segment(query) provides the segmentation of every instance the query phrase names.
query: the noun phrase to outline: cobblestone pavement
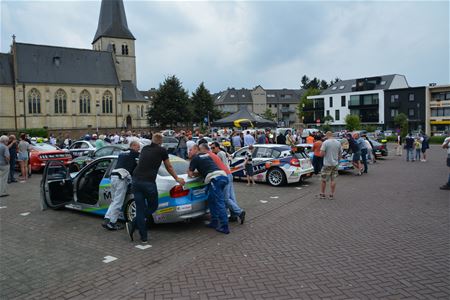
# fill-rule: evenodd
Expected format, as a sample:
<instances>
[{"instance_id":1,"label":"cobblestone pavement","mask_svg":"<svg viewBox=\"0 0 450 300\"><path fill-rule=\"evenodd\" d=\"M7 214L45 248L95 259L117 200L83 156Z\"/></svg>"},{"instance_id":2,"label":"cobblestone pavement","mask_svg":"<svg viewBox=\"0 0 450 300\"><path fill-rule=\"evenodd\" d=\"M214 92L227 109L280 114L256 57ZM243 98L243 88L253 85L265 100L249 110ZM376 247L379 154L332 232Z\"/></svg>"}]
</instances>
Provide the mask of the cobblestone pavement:
<instances>
[{"instance_id":1,"label":"cobblestone pavement","mask_svg":"<svg viewBox=\"0 0 450 300\"><path fill-rule=\"evenodd\" d=\"M304 183L275 189L263 183L249 188L242 182L235 183L240 204L248 211L246 224L232 226L230 235L224 235L203 227L201 220L185 224L157 225L150 229L150 248L142 250L135 247L139 243L131 243L125 231L107 232L100 226L102 218L66 210L39 210L39 174L34 175L27 184L16 183L9 186L10 197L0 199L0 299L267 299L366 299L383 298L450 299L450 241L449 214L450 192L438 189L446 180L449 171L445 166L445 152L437 146L431 146L429 162L404 162L405 157L390 156L370 167L369 174L359 177L348 174L339 176L335 201L317 199L319 182L316 177ZM107 255L118 259L108 263L102 262Z\"/></svg>"}]
</instances>

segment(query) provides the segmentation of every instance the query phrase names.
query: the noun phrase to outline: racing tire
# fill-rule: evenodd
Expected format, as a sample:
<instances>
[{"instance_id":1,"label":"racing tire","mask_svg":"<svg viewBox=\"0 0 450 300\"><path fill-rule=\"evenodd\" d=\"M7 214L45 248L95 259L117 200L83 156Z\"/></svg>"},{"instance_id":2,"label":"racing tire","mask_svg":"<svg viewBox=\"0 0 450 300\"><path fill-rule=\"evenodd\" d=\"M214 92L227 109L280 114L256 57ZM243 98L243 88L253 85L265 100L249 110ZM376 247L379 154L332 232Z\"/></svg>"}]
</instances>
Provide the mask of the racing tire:
<instances>
[{"instance_id":1,"label":"racing tire","mask_svg":"<svg viewBox=\"0 0 450 300\"><path fill-rule=\"evenodd\" d=\"M126 222L130 222L133 221L136 216L136 205L134 199L130 199L126 204L124 210L124 217ZM146 221L147 226L154 224L154 221L152 216L150 219L149 217Z\"/></svg>"},{"instance_id":2,"label":"racing tire","mask_svg":"<svg viewBox=\"0 0 450 300\"><path fill-rule=\"evenodd\" d=\"M124 217L126 222L130 222L133 221L136 216L136 205L134 199L130 199L126 204L124 210Z\"/></svg>"},{"instance_id":3,"label":"racing tire","mask_svg":"<svg viewBox=\"0 0 450 300\"><path fill-rule=\"evenodd\" d=\"M284 185L287 183L287 179L285 174L284 171L279 168L271 168L267 173L266 177L266 181L271 185L276 187Z\"/></svg>"},{"instance_id":4,"label":"racing tire","mask_svg":"<svg viewBox=\"0 0 450 300\"><path fill-rule=\"evenodd\" d=\"M71 163L68 168L70 173L74 172L78 172L80 169L79 165L75 163Z\"/></svg>"}]
</instances>

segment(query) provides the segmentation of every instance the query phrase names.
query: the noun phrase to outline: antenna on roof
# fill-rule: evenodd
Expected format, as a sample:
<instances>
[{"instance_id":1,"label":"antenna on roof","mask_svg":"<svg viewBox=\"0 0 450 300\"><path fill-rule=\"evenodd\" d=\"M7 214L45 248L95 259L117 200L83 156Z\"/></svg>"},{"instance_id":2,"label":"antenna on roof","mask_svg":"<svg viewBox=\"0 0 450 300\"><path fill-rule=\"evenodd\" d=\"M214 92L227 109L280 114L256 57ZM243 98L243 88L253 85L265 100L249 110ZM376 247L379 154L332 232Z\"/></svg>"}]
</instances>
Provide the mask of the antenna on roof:
<instances>
[{"instance_id":1,"label":"antenna on roof","mask_svg":"<svg viewBox=\"0 0 450 300\"><path fill-rule=\"evenodd\" d=\"M15 40L16 36L14 33L12 36L13 43L15 43Z\"/></svg>"}]
</instances>

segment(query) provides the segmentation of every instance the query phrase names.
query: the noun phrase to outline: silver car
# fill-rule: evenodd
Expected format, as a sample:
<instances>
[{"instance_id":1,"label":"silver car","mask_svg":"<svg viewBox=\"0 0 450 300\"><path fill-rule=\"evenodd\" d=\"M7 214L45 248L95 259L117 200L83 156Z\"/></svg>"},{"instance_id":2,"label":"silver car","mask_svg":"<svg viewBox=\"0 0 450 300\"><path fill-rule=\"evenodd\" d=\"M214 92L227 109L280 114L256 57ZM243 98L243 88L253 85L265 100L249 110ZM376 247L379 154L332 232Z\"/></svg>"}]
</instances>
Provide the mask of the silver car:
<instances>
[{"instance_id":1,"label":"silver car","mask_svg":"<svg viewBox=\"0 0 450 300\"><path fill-rule=\"evenodd\" d=\"M67 208L104 216L112 200L110 175L117 162L117 156L104 156L93 161L76 173L70 173L63 163L56 161L47 162L41 182L41 203L42 209L50 208L54 209ZM188 178L187 174L188 164L185 160L170 154L169 158L175 170L179 176L185 179L186 183L184 187L178 185L162 164L158 172L156 181L158 189L159 201L158 210L152 215L154 223L170 223L188 220L205 215L207 210L208 189L201 178ZM128 221L135 219L136 208L132 191L128 189L120 218Z\"/></svg>"}]
</instances>

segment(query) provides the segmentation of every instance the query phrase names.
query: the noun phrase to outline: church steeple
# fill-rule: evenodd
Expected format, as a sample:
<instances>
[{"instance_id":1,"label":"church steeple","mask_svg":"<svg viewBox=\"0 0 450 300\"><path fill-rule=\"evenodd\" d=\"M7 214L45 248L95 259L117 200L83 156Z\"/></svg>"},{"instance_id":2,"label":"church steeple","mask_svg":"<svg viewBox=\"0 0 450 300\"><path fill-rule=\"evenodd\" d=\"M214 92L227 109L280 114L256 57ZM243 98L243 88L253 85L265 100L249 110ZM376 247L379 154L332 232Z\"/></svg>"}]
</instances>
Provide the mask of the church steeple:
<instances>
[{"instance_id":1,"label":"church steeple","mask_svg":"<svg viewBox=\"0 0 450 300\"><path fill-rule=\"evenodd\" d=\"M135 38L129 29L127 23L125 11L124 6L122 0L102 0L99 21L97 30L92 43L93 45L99 38L104 37L117 38L135 40Z\"/></svg>"},{"instance_id":2,"label":"church steeple","mask_svg":"<svg viewBox=\"0 0 450 300\"><path fill-rule=\"evenodd\" d=\"M128 27L123 1L121 0L102 0L98 26L92 45L94 50L109 51L113 51L116 62L116 68L121 81L130 81L136 86L136 68L135 45L135 38Z\"/></svg>"}]
</instances>

